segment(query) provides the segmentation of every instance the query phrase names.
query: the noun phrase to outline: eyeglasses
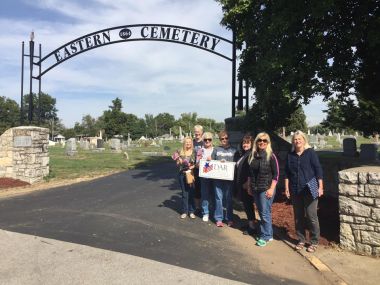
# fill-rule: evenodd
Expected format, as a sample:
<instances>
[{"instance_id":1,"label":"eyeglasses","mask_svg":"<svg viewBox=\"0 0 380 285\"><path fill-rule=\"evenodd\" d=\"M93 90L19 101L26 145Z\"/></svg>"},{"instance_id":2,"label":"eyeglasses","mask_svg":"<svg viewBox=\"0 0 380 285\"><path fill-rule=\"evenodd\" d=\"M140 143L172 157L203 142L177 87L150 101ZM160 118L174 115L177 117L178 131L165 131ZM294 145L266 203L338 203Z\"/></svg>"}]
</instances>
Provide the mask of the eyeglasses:
<instances>
[{"instance_id":1,"label":"eyeglasses","mask_svg":"<svg viewBox=\"0 0 380 285\"><path fill-rule=\"evenodd\" d=\"M210 142L213 140L211 139L208 138L204 139L204 142L208 142L206 141Z\"/></svg>"},{"instance_id":2,"label":"eyeglasses","mask_svg":"<svg viewBox=\"0 0 380 285\"><path fill-rule=\"evenodd\" d=\"M228 140L228 137L221 137L223 138L218 138L221 140Z\"/></svg>"},{"instance_id":3,"label":"eyeglasses","mask_svg":"<svg viewBox=\"0 0 380 285\"><path fill-rule=\"evenodd\" d=\"M266 139L259 139L258 138L257 143L263 142L264 143L268 143L268 140Z\"/></svg>"}]
</instances>

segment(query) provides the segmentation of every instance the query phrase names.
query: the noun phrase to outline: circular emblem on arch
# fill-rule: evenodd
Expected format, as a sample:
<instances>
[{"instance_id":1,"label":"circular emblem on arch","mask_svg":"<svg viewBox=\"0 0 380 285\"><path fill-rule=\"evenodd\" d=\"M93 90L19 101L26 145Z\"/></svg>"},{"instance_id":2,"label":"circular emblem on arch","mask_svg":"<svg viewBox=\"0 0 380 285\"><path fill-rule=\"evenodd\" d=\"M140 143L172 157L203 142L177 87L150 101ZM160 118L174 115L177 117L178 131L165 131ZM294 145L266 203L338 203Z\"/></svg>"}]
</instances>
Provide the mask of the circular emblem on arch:
<instances>
[{"instance_id":1,"label":"circular emblem on arch","mask_svg":"<svg viewBox=\"0 0 380 285\"><path fill-rule=\"evenodd\" d=\"M120 30L119 35L122 39L128 39L132 34L131 30L127 28L124 28Z\"/></svg>"}]
</instances>

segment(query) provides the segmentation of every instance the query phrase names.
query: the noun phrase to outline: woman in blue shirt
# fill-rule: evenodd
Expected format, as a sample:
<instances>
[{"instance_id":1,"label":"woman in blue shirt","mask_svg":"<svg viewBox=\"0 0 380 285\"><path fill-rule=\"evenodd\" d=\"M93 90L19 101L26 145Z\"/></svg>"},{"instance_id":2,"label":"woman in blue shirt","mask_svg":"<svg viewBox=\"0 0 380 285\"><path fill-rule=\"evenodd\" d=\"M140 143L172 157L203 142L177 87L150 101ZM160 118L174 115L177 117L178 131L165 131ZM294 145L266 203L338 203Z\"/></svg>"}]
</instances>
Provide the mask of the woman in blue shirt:
<instances>
[{"instance_id":1,"label":"woman in blue shirt","mask_svg":"<svg viewBox=\"0 0 380 285\"><path fill-rule=\"evenodd\" d=\"M323 176L322 169L317 154L309 145L306 135L300 131L296 131L292 138L292 150L288 155L285 170L285 195L292 200L295 219L296 232L298 237L298 243L295 248L298 250L304 249L306 238L305 232L307 221L310 225L310 244L307 248L307 252L315 252L319 241L320 233L319 221L317 215L318 197L323 196ZM313 186L311 181L315 181Z\"/></svg>"}]
</instances>

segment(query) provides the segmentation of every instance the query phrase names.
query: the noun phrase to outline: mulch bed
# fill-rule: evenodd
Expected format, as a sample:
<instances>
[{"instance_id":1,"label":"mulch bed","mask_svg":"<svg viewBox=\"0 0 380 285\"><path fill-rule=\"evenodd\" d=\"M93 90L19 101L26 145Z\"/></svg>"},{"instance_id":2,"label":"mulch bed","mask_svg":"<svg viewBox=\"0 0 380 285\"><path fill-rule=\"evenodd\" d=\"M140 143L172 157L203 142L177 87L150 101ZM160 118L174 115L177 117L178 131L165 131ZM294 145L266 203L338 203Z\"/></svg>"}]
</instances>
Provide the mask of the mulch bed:
<instances>
[{"instance_id":1,"label":"mulch bed","mask_svg":"<svg viewBox=\"0 0 380 285\"><path fill-rule=\"evenodd\" d=\"M329 197L321 197L319 199L318 214L321 232L320 243L322 245L330 245L339 243L339 216L338 199ZM275 229L286 235L289 240L296 243L297 239L295 228L293 212L292 206L283 194L282 196L277 197L272 207L273 225Z\"/></svg>"},{"instance_id":2,"label":"mulch bed","mask_svg":"<svg viewBox=\"0 0 380 285\"><path fill-rule=\"evenodd\" d=\"M20 180L9 178L0 178L0 189L4 189L16 187L30 185L29 183Z\"/></svg>"}]
</instances>

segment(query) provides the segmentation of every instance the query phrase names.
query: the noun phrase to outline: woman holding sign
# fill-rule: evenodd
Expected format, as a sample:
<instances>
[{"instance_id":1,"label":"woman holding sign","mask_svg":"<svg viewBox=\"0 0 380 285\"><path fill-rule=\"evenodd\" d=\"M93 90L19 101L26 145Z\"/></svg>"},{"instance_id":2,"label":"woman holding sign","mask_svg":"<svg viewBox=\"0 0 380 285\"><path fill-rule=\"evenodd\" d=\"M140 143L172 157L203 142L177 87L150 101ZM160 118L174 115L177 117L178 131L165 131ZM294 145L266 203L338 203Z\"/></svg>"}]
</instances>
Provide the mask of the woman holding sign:
<instances>
[{"instance_id":1,"label":"woman holding sign","mask_svg":"<svg viewBox=\"0 0 380 285\"><path fill-rule=\"evenodd\" d=\"M210 206L210 200L212 200L214 196L213 183L213 179L208 178L200 177L201 193L201 199L202 215L203 215L202 219L205 223L209 221ZM201 159L206 160L211 160L211 155L214 149L212 139L213 141L213 135L209 132L205 132L203 136L203 145L197 152L197 157L196 161L199 167L199 162Z\"/></svg>"},{"instance_id":2,"label":"woman holding sign","mask_svg":"<svg viewBox=\"0 0 380 285\"><path fill-rule=\"evenodd\" d=\"M318 217L317 215L318 197L323 196L323 190L322 169L317 155L308 143L306 135L300 131L296 131L292 138L292 150L288 155L285 170L285 195L292 200L295 219L296 232L298 237L298 243L295 248L299 250L303 249L305 245L305 233L306 221L310 222L310 228L311 238L310 245L307 249L308 252L315 252L319 241L320 230Z\"/></svg>"},{"instance_id":3,"label":"woman holding sign","mask_svg":"<svg viewBox=\"0 0 380 285\"><path fill-rule=\"evenodd\" d=\"M217 179L214 180L215 192L215 211L214 216L216 223L216 227L223 227L223 219L225 220L228 226L233 226L233 214L232 201L233 181ZM216 147L213 152L211 156L213 160L218 160L222 162L233 162L236 150L229 143L228 133L225 131L221 131L219 134L220 146ZM226 204L226 216L223 215L223 199Z\"/></svg>"},{"instance_id":4,"label":"woman holding sign","mask_svg":"<svg viewBox=\"0 0 380 285\"><path fill-rule=\"evenodd\" d=\"M273 240L272 215L272 205L275 194L275 189L279 176L279 168L277 159L272 150L270 138L268 134L264 132L257 134L255 139L252 151L248 159L250 175L249 180L251 187L247 190L252 192L260 216L259 233L256 245L262 247L266 246L268 241Z\"/></svg>"},{"instance_id":5,"label":"woman holding sign","mask_svg":"<svg viewBox=\"0 0 380 285\"><path fill-rule=\"evenodd\" d=\"M192 138L186 137L183 142L183 145L177 156L172 158L176 160L176 162L179 167L179 182L182 192L182 213L180 217L181 219L185 219L189 215L193 219L195 218L194 211L194 181L190 181L189 177L193 177L191 174L194 167L195 161L195 155L193 149L193 143ZM185 176L188 174L188 177Z\"/></svg>"}]
</instances>

